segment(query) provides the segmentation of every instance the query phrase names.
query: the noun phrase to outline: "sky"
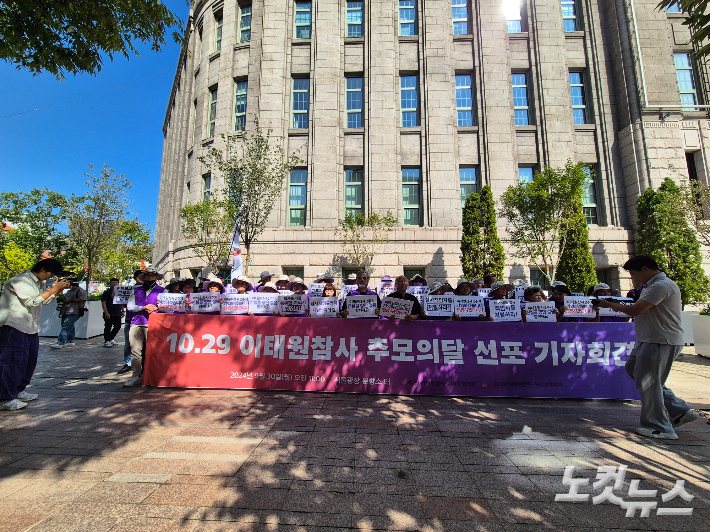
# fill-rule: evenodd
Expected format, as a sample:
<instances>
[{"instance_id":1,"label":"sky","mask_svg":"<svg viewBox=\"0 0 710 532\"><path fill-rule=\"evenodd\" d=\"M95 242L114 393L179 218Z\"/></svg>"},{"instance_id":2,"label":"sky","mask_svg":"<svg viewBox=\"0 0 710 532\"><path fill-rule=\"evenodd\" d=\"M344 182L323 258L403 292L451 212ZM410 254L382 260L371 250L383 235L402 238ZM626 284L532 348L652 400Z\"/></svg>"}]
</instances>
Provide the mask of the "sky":
<instances>
[{"instance_id":1,"label":"sky","mask_svg":"<svg viewBox=\"0 0 710 532\"><path fill-rule=\"evenodd\" d=\"M172 31L166 37L166 45L160 53L153 52L148 46L137 46L141 56L127 59L115 55L112 63L107 57L98 75L67 75L64 82L47 73L36 76L9 63L0 60L0 191L15 191L46 187L62 194L82 194L86 189L84 172L89 172L88 163L93 164L95 173L105 164L127 177L133 186L129 194L132 209L141 221L155 228L163 141L162 126L180 51L179 46L172 40ZM184 21L189 13L184 0L167 0L168 7Z\"/></svg>"}]
</instances>

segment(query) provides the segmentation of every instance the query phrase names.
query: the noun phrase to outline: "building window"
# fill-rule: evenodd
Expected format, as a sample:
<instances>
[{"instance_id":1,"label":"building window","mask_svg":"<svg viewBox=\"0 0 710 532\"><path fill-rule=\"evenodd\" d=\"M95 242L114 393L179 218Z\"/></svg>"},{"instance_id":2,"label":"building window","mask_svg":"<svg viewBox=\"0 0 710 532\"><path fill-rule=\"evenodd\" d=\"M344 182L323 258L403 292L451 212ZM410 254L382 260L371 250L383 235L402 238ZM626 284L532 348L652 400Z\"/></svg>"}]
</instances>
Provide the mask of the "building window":
<instances>
[{"instance_id":1,"label":"building window","mask_svg":"<svg viewBox=\"0 0 710 532\"><path fill-rule=\"evenodd\" d=\"M456 75L455 77L457 116L457 122L458 126L473 126L472 100L471 75Z\"/></svg>"},{"instance_id":2,"label":"building window","mask_svg":"<svg viewBox=\"0 0 710 532\"><path fill-rule=\"evenodd\" d=\"M234 113L233 130L244 130L246 123L247 99L248 81L244 80L245 81L236 81L235 86Z\"/></svg>"},{"instance_id":3,"label":"building window","mask_svg":"<svg viewBox=\"0 0 710 532\"><path fill-rule=\"evenodd\" d=\"M453 35L469 34L468 23L468 0L452 0L452 8L453 30Z\"/></svg>"},{"instance_id":4,"label":"building window","mask_svg":"<svg viewBox=\"0 0 710 532\"><path fill-rule=\"evenodd\" d=\"M219 13L215 14L215 30L214 51L221 51L222 34L223 24L223 18L221 10Z\"/></svg>"},{"instance_id":5,"label":"building window","mask_svg":"<svg viewBox=\"0 0 710 532\"><path fill-rule=\"evenodd\" d=\"M311 38L311 2L302 2L296 1L295 18L295 33L297 39L307 39Z\"/></svg>"},{"instance_id":6,"label":"building window","mask_svg":"<svg viewBox=\"0 0 710 532\"><path fill-rule=\"evenodd\" d=\"M506 16L507 22L508 33L520 33L524 30L522 28L521 5L521 0L504 0L504 11Z\"/></svg>"},{"instance_id":7,"label":"building window","mask_svg":"<svg viewBox=\"0 0 710 532\"><path fill-rule=\"evenodd\" d=\"M362 168L345 169L345 206L346 214L351 214L356 215L365 211L364 210L363 199L364 195L363 172Z\"/></svg>"},{"instance_id":8,"label":"building window","mask_svg":"<svg viewBox=\"0 0 710 532\"><path fill-rule=\"evenodd\" d=\"M363 37L363 1L347 1L347 37Z\"/></svg>"},{"instance_id":9,"label":"building window","mask_svg":"<svg viewBox=\"0 0 710 532\"><path fill-rule=\"evenodd\" d=\"M412 279L416 275L420 275L422 278L426 278L426 267L421 267L405 266L403 269L403 275L408 279Z\"/></svg>"},{"instance_id":10,"label":"building window","mask_svg":"<svg viewBox=\"0 0 710 532\"><path fill-rule=\"evenodd\" d=\"M401 76L401 101L402 123L402 127L414 127L419 125L417 76Z\"/></svg>"},{"instance_id":11,"label":"building window","mask_svg":"<svg viewBox=\"0 0 710 532\"><path fill-rule=\"evenodd\" d=\"M563 24L564 32L572 32L577 31L578 27L576 11L576 0L561 0L562 8Z\"/></svg>"},{"instance_id":12,"label":"building window","mask_svg":"<svg viewBox=\"0 0 710 532\"><path fill-rule=\"evenodd\" d=\"M574 124L584 124L588 123L584 85L584 78L582 72L570 72L569 75L571 96L574 122Z\"/></svg>"},{"instance_id":13,"label":"building window","mask_svg":"<svg viewBox=\"0 0 710 532\"><path fill-rule=\"evenodd\" d=\"M363 78L359 77L348 77L346 80L346 96L347 128L362 128L363 88Z\"/></svg>"},{"instance_id":14,"label":"building window","mask_svg":"<svg viewBox=\"0 0 710 532\"><path fill-rule=\"evenodd\" d=\"M291 171L289 185L289 226L296 226L305 227L306 217L307 180L307 169L295 169Z\"/></svg>"},{"instance_id":15,"label":"building window","mask_svg":"<svg viewBox=\"0 0 710 532\"><path fill-rule=\"evenodd\" d=\"M202 178L202 202L206 202L210 200L211 190L211 174L205 174Z\"/></svg>"},{"instance_id":16,"label":"building window","mask_svg":"<svg viewBox=\"0 0 710 532\"><path fill-rule=\"evenodd\" d=\"M533 286L541 286L544 290L544 288L548 283L547 279L542 271L536 268L530 268L530 284Z\"/></svg>"},{"instance_id":17,"label":"building window","mask_svg":"<svg viewBox=\"0 0 710 532\"><path fill-rule=\"evenodd\" d=\"M215 133L216 110L217 102L217 87L213 87L215 88L210 89L210 95L208 117L208 137L213 137Z\"/></svg>"},{"instance_id":18,"label":"building window","mask_svg":"<svg viewBox=\"0 0 710 532\"><path fill-rule=\"evenodd\" d=\"M684 53L674 54L674 60L679 88L681 102L684 106L698 103L695 80L694 79L693 65L690 54ZM687 111L694 111L698 109L692 107L683 107L682 110Z\"/></svg>"},{"instance_id":19,"label":"building window","mask_svg":"<svg viewBox=\"0 0 710 532\"><path fill-rule=\"evenodd\" d=\"M666 9L666 13L682 13L679 2L675 2L667 7Z\"/></svg>"},{"instance_id":20,"label":"building window","mask_svg":"<svg viewBox=\"0 0 710 532\"><path fill-rule=\"evenodd\" d=\"M518 172L518 176L519 182L532 182L534 178L534 167L526 167L520 166Z\"/></svg>"},{"instance_id":21,"label":"building window","mask_svg":"<svg viewBox=\"0 0 710 532\"><path fill-rule=\"evenodd\" d=\"M304 266L295 266L287 267L283 266L282 269L283 275L290 276L294 276L303 279L304 277Z\"/></svg>"},{"instance_id":22,"label":"building window","mask_svg":"<svg viewBox=\"0 0 710 532\"><path fill-rule=\"evenodd\" d=\"M416 9L415 0L399 0L399 36L407 36L416 35Z\"/></svg>"},{"instance_id":23,"label":"building window","mask_svg":"<svg viewBox=\"0 0 710 532\"><path fill-rule=\"evenodd\" d=\"M478 193L478 181L477 172L475 167L459 167L460 183L460 192L462 209L464 207L467 199L471 193Z\"/></svg>"},{"instance_id":24,"label":"building window","mask_svg":"<svg viewBox=\"0 0 710 532\"><path fill-rule=\"evenodd\" d=\"M402 187L403 209L403 226L421 226L421 181L419 168L402 168Z\"/></svg>"},{"instance_id":25,"label":"building window","mask_svg":"<svg viewBox=\"0 0 710 532\"><path fill-rule=\"evenodd\" d=\"M527 91L527 78L525 73L513 73L512 76L513 101L514 105L514 111L515 125L529 125L529 111Z\"/></svg>"},{"instance_id":26,"label":"building window","mask_svg":"<svg viewBox=\"0 0 710 532\"><path fill-rule=\"evenodd\" d=\"M198 66L201 59L202 51L202 43L203 45L202 33L203 29L202 26L198 26L195 48L195 52L196 62Z\"/></svg>"},{"instance_id":27,"label":"building window","mask_svg":"<svg viewBox=\"0 0 710 532\"><path fill-rule=\"evenodd\" d=\"M309 92L309 78L293 78L293 92L292 96L293 106L293 116L292 127L298 129L303 129L308 128L309 93Z\"/></svg>"},{"instance_id":28,"label":"building window","mask_svg":"<svg viewBox=\"0 0 710 532\"><path fill-rule=\"evenodd\" d=\"M592 167L586 167L582 169L588 179L587 183L583 192L582 200L583 202L583 210L587 225L598 225L597 204L597 199L595 181L595 176Z\"/></svg>"},{"instance_id":29,"label":"building window","mask_svg":"<svg viewBox=\"0 0 710 532\"><path fill-rule=\"evenodd\" d=\"M239 42L249 42L251 38L252 9L252 5L245 5L240 7L239 38Z\"/></svg>"},{"instance_id":30,"label":"building window","mask_svg":"<svg viewBox=\"0 0 710 532\"><path fill-rule=\"evenodd\" d=\"M197 100L196 98L193 102L193 108L192 112L193 116L192 133L192 140L191 144L194 144L197 138L198 121L197 120Z\"/></svg>"}]
</instances>

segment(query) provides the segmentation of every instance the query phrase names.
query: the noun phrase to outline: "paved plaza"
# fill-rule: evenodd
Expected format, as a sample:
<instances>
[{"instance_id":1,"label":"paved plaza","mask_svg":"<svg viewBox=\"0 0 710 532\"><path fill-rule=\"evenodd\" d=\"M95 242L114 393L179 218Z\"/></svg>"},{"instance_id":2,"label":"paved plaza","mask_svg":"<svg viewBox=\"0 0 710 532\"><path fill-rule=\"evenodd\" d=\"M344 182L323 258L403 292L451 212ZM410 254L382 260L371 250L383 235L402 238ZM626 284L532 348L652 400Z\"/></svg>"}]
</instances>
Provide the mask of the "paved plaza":
<instances>
[{"instance_id":1,"label":"paved plaza","mask_svg":"<svg viewBox=\"0 0 710 532\"><path fill-rule=\"evenodd\" d=\"M47 347L55 339L42 339L40 362L30 390L41 397L19 412L0 413L0 532L45 531L129 532L188 531L194 532L383 530L523 532L545 530L605 531L610 530L710 530L710 426L705 418L679 429L679 441L648 440L634 433L640 409L638 402L507 399L415 396L391 396L222 390L188 390L121 387L127 376L117 376L123 346L104 349L100 338L77 342L77 348L55 351ZM592 488L600 466L628 466L622 489L613 492L625 501L657 501L649 517L625 517L626 510L609 502L555 502L555 495L571 491L561 482L566 465L575 465L574 478L590 479L577 493L598 495L604 490ZM671 373L670 388L699 408L710 409L710 362L686 348ZM661 499L682 478L692 501ZM632 480L640 479L639 490L658 490L657 495L633 499L628 492ZM659 508L693 509L691 516L656 516Z\"/></svg>"}]
</instances>

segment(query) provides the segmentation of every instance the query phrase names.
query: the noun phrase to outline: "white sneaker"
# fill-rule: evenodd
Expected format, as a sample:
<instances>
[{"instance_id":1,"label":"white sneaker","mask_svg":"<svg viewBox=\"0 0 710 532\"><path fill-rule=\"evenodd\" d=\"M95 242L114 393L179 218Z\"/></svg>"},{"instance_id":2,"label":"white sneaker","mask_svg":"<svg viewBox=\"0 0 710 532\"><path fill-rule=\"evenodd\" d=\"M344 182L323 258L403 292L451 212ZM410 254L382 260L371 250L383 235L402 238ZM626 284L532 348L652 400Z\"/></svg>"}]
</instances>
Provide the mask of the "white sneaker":
<instances>
[{"instance_id":1,"label":"white sneaker","mask_svg":"<svg viewBox=\"0 0 710 532\"><path fill-rule=\"evenodd\" d=\"M108 341L104 343L104 347L107 348L111 348L113 345L111 341Z\"/></svg>"},{"instance_id":2,"label":"white sneaker","mask_svg":"<svg viewBox=\"0 0 710 532\"><path fill-rule=\"evenodd\" d=\"M26 392L27 391L23 391L18 394L17 399L24 401L32 401L37 399L38 398L38 394L34 394Z\"/></svg>"},{"instance_id":3,"label":"white sneaker","mask_svg":"<svg viewBox=\"0 0 710 532\"><path fill-rule=\"evenodd\" d=\"M1 404L0 408L3 410L18 410L27 406L27 403L21 401L17 399L15 399Z\"/></svg>"},{"instance_id":4,"label":"white sneaker","mask_svg":"<svg viewBox=\"0 0 710 532\"><path fill-rule=\"evenodd\" d=\"M118 345L118 344L115 340L111 340L110 344L111 343L114 346Z\"/></svg>"},{"instance_id":5,"label":"white sneaker","mask_svg":"<svg viewBox=\"0 0 710 532\"><path fill-rule=\"evenodd\" d=\"M53 349L62 349L67 346L64 344L54 343L56 344L50 344L49 347Z\"/></svg>"},{"instance_id":6,"label":"white sneaker","mask_svg":"<svg viewBox=\"0 0 710 532\"><path fill-rule=\"evenodd\" d=\"M678 427L688 423L693 422L699 419L699 415L694 409L690 409L677 419L673 424L676 427Z\"/></svg>"},{"instance_id":7,"label":"white sneaker","mask_svg":"<svg viewBox=\"0 0 710 532\"><path fill-rule=\"evenodd\" d=\"M77 345L73 342L69 343L64 344L65 347L74 347Z\"/></svg>"},{"instance_id":8,"label":"white sneaker","mask_svg":"<svg viewBox=\"0 0 710 532\"><path fill-rule=\"evenodd\" d=\"M636 429L637 433L644 436L659 439L676 440L679 438L677 434L673 432L672 433L662 432L660 430L644 427L640 427Z\"/></svg>"},{"instance_id":9,"label":"white sneaker","mask_svg":"<svg viewBox=\"0 0 710 532\"><path fill-rule=\"evenodd\" d=\"M136 376L132 376L130 379L123 384L123 387L132 387L138 385L142 385L142 377Z\"/></svg>"}]
</instances>

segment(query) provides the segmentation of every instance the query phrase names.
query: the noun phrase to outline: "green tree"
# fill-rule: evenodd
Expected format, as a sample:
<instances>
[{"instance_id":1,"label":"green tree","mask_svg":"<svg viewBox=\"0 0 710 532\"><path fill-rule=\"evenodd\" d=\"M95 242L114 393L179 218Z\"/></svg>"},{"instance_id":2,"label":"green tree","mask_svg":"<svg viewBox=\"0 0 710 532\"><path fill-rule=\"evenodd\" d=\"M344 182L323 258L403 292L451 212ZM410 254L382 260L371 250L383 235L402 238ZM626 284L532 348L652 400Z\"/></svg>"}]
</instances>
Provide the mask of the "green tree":
<instances>
[{"instance_id":1,"label":"green tree","mask_svg":"<svg viewBox=\"0 0 710 532\"><path fill-rule=\"evenodd\" d=\"M709 281L702 268L702 258L699 244L694 231L689 225L685 212L677 208L682 191L672 180L667 178L656 192L649 187L637 200L637 212L638 224L636 250L639 255L647 255L653 257L665 273L678 284L684 305L704 301L710 296Z\"/></svg>"},{"instance_id":2,"label":"green tree","mask_svg":"<svg viewBox=\"0 0 710 532\"><path fill-rule=\"evenodd\" d=\"M113 276L122 280L131 278L133 273L140 265L140 261L150 256L153 244L148 224L142 223L136 218L121 221L113 243L102 256L98 263L95 278L107 283Z\"/></svg>"},{"instance_id":3,"label":"green tree","mask_svg":"<svg viewBox=\"0 0 710 532\"><path fill-rule=\"evenodd\" d=\"M374 257L379 253L384 245L389 242L389 234L398 222L389 210L385 216L375 213L368 214L348 212L343 220L339 220L339 225L335 235L342 239L343 251L348 260L349 264L356 266L362 270L371 272Z\"/></svg>"},{"instance_id":4,"label":"green tree","mask_svg":"<svg viewBox=\"0 0 710 532\"><path fill-rule=\"evenodd\" d=\"M560 260L557 269L556 278L563 280L571 291L586 294L588 288L597 284L596 265L589 245L589 232L583 210L582 198L580 193L571 222L566 235L566 244L560 256Z\"/></svg>"},{"instance_id":5,"label":"green tree","mask_svg":"<svg viewBox=\"0 0 710 532\"><path fill-rule=\"evenodd\" d=\"M710 15L708 12L709 5L708 0L661 0L657 5L658 9L664 11L670 6L677 3L680 7L681 11L687 15L686 19L681 23L689 27L691 35L691 42L694 46L696 50L694 54L696 58L701 58L710 54L710 21Z\"/></svg>"},{"instance_id":6,"label":"green tree","mask_svg":"<svg viewBox=\"0 0 710 532\"><path fill-rule=\"evenodd\" d=\"M183 23L159 0L121 0L68 2L63 0L3 0L0 4L0 58L36 74L48 71L63 80L65 73L77 74L83 72L94 74L101 70L105 55L112 60L115 53L129 58L132 54L139 55L134 45L134 41L150 44L152 50L160 51L165 44L166 31L174 27L180 27ZM172 34L176 42L183 41L177 31Z\"/></svg>"},{"instance_id":7,"label":"green tree","mask_svg":"<svg viewBox=\"0 0 710 532\"><path fill-rule=\"evenodd\" d=\"M67 235L63 232L62 227L67 221L71 205L79 199L73 196L69 198L50 189L33 189L28 192L0 192L0 230L5 229L8 225L12 227L13 231L7 231L9 238L21 249L29 253L35 261L41 260L42 255L47 252L54 256L58 256L67 246Z\"/></svg>"},{"instance_id":8,"label":"green tree","mask_svg":"<svg viewBox=\"0 0 710 532\"><path fill-rule=\"evenodd\" d=\"M491 273L502 279L505 262L505 254L497 230L495 207L491 186L485 185L479 194L474 192L468 196L463 211L463 228L461 244L461 262L464 274L467 279L473 279Z\"/></svg>"},{"instance_id":9,"label":"green tree","mask_svg":"<svg viewBox=\"0 0 710 532\"><path fill-rule=\"evenodd\" d=\"M35 262L34 257L28 252L22 249L4 233L6 231L0 231L0 287L12 277L17 274L32 267Z\"/></svg>"},{"instance_id":10,"label":"green tree","mask_svg":"<svg viewBox=\"0 0 710 532\"><path fill-rule=\"evenodd\" d=\"M90 173L85 173L88 192L81 200L71 205L68 222L70 243L83 261L87 273L86 280L87 289L93 274L100 262L118 241L122 225L125 220L129 205L128 192L131 187L130 181L122 174L117 174L105 164L98 176L94 174L93 165L89 164Z\"/></svg>"},{"instance_id":11,"label":"green tree","mask_svg":"<svg viewBox=\"0 0 710 532\"><path fill-rule=\"evenodd\" d=\"M239 230L241 240L248 254L244 263L246 269L250 260L251 248L264 231L275 204L283 192L285 180L292 170L304 162L295 154L285 156L281 142L271 138L272 129L262 130L258 119L254 116L252 126L226 137L226 148L224 152L217 148L210 149L200 160L209 167L218 170L224 177L226 186L225 207L231 221L229 225L230 233L235 224Z\"/></svg>"},{"instance_id":12,"label":"green tree","mask_svg":"<svg viewBox=\"0 0 710 532\"><path fill-rule=\"evenodd\" d=\"M180 211L182 234L192 247L193 251L203 260L205 265L215 274L226 265L229 255L234 223L233 217L229 214L229 207L227 201L212 199L198 203L185 205Z\"/></svg>"},{"instance_id":13,"label":"green tree","mask_svg":"<svg viewBox=\"0 0 710 532\"><path fill-rule=\"evenodd\" d=\"M585 166L581 163L575 164L568 160L564 168L545 167L542 172L536 173L532 182L523 182L508 188L501 198L502 207L499 214L508 221L508 232L511 243L515 248L517 256L536 266L548 279L550 283L554 281L559 261L565 250L570 229L574 222L574 216L577 205L577 199L588 180Z\"/></svg>"}]
</instances>

